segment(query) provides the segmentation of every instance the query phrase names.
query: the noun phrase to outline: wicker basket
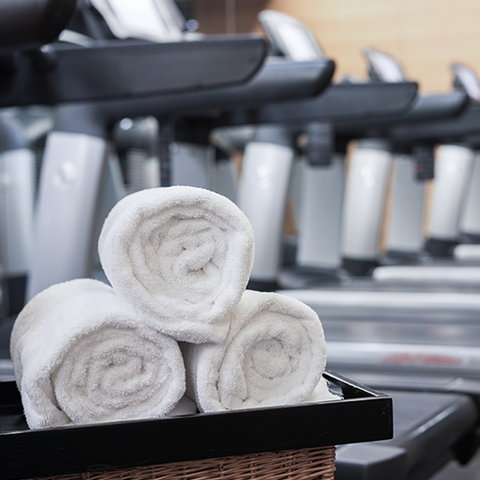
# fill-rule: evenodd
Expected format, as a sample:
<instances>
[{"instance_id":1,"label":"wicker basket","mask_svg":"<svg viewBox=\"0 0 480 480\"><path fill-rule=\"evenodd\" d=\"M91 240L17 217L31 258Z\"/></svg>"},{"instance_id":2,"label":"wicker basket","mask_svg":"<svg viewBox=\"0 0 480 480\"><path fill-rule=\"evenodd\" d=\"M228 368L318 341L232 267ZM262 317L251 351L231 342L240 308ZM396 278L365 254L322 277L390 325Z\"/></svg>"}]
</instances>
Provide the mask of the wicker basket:
<instances>
[{"instance_id":1,"label":"wicker basket","mask_svg":"<svg viewBox=\"0 0 480 480\"><path fill-rule=\"evenodd\" d=\"M136 467L119 470L48 477L43 477L42 480L172 480L281 480L333 480L335 468L335 446L310 448L225 457L194 461L189 461L142 467Z\"/></svg>"}]
</instances>

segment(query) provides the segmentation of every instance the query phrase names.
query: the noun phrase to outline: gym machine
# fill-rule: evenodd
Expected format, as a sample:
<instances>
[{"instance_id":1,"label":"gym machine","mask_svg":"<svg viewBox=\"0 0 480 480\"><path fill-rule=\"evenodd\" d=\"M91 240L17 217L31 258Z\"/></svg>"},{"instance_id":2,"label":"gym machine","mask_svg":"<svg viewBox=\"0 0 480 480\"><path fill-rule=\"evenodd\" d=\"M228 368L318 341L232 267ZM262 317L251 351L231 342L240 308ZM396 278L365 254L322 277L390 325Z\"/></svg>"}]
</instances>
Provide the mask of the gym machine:
<instances>
[{"instance_id":1,"label":"gym machine","mask_svg":"<svg viewBox=\"0 0 480 480\"><path fill-rule=\"evenodd\" d=\"M452 389L419 374L416 382L406 381L401 384L373 382L380 387L394 389L397 436L394 440L375 444L341 447L337 456L337 478L428 478L455 456L465 463L478 446L478 437L474 433L478 420L478 381L465 380L463 388ZM309 304L318 312L324 326L329 344L328 368L351 374L362 376L367 385L370 378L366 374L371 366L366 359L379 356L378 351L388 351L394 334L403 330L395 321L411 320L404 327L405 335L412 331L410 338L418 338L415 328L419 317L425 318L423 328L427 333L429 328L443 329L437 325L431 327L441 310L444 316L446 304L456 316L455 304L450 297L432 311L427 309L432 299L407 296L378 296L355 285L348 294L349 276L334 275L332 285L345 287L338 293L317 271L305 269L296 278L307 275L304 285L315 286L314 279L322 286L327 285L323 290L279 290ZM338 117L343 106L355 104L346 101L338 103L338 109L332 100L331 109L318 107L312 119L334 122L336 143L364 137L361 153L366 161L376 168L376 161L382 161L378 137L382 138L393 126L457 116L468 106L466 95L454 93L446 96L418 96L412 109L376 117L372 112L351 109L350 116ZM275 140L274 134L287 130L298 132L299 114L299 105L316 107L338 86L334 85L319 99L279 107L266 106L256 115L263 120L283 120L282 127L268 132L267 141ZM342 196L333 188L327 192L323 205L320 201L307 203L311 211L311 218L323 208L333 209L331 200ZM256 171L258 189L268 190L268 169L263 168ZM306 177L311 180L311 192L331 185L331 179L323 185L309 173ZM265 151L265 142L259 142L254 156L262 167L260 152ZM277 280L278 269L272 268L267 286L272 288ZM328 223L323 229L317 228L318 249L321 236L327 234L332 224ZM292 22L281 14L275 16L285 32L287 22ZM327 265L337 269L339 256L337 250ZM363 171L365 184L376 183L371 170L369 175ZM365 86L344 84L337 87L354 90ZM253 206L264 205L266 200L262 197L262 202L249 200ZM376 297L376 303L389 308L387 314L371 299ZM277 188L276 207L286 197L278 195ZM385 85L371 83L365 87L373 89ZM418 356L426 362L433 360L426 354ZM417 162L424 167L428 167L421 156ZM272 158L271 177L276 174ZM343 171L334 173L343 181ZM255 185L255 168L250 182ZM301 24L294 21L294 28L302 28ZM364 345L364 358L358 355ZM381 370L382 362L375 362L376 367ZM406 305L408 310L395 311ZM301 186L307 191L308 182ZM263 232L270 230L263 224ZM462 438L462 449L457 445ZM310 249L315 256L315 246ZM429 175L425 168L421 173ZM462 296L456 305L464 301ZM441 355L437 363L443 363ZM467 306L461 314L469 311ZM264 214L263 221L270 216ZM327 102L321 107L330 106ZM269 240L275 243L278 238Z\"/></svg>"},{"instance_id":2,"label":"gym machine","mask_svg":"<svg viewBox=\"0 0 480 480\"><path fill-rule=\"evenodd\" d=\"M15 68L3 70L0 94L0 107L39 105L56 105L54 129L47 136L39 187L33 248L27 294L28 298L51 284L91 275L94 246L99 227L108 210L118 199L118 170L111 156L111 134L117 122L126 117L134 118L152 115L160 120L162 140L161 147L162 185L170 184L169 156L172 140L172 121L191 111L216 118L219 110L282 99L301 98L318 94L328 85L334 69L333 61L326 60L311 62L265 62L266 44L262 37L248 36L162 43L136 39L91 41L87 46L61 42L43 44L41 40L32 54L30 43L26 51L10 46L6 57L14 63ZM2 320L2 343L7 341L13 318ZM39 30L43 32L42 16L38 16ZM45 0L45 9L54 7ZM8 21L8 16L1 15L2 20Z\"/></svg>"}]
</instances>

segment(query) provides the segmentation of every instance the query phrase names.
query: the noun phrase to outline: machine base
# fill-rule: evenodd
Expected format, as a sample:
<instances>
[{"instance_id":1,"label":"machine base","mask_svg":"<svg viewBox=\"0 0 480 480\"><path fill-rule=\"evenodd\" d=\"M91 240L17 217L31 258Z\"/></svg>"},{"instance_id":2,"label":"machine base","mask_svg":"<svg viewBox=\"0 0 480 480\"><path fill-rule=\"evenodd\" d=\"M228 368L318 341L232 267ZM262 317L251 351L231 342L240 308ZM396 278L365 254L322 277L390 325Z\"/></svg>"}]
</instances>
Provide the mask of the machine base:
<instances>
[{"instance_id":1,"label":"machine base","mask_svg":"<svg viewBox=\"0 0 480 480\"><path fill-rule=\"evenodd\" d=\"M352 275L355 276L366 276L370 275L373 269L380 265L377 260L370 260L347 258L343 258L342 263L342 267Z\"/></svg>"},{"instance_id":2,"label":"machine base","mask_svg":"<svg viewBox=\"0 0 480 480\"><path fill-rule=\"evenodd\" d=\"M453 257L453 249L458 245L458 241L453 241L430 238L425 244L425 250L430 254L435 257Z\"/></svg>"}]
</instances>

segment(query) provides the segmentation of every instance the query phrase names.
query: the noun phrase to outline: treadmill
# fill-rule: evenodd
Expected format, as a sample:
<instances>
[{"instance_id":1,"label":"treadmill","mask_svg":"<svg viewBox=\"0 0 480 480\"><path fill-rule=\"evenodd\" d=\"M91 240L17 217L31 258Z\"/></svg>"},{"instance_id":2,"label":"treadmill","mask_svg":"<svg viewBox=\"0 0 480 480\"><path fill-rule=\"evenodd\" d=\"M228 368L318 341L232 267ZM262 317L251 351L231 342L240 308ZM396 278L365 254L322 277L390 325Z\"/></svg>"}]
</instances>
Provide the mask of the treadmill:
<instances>
[{"instance_id":1,"label":"treadmill","mask_svg":"<svg viewBox=\"0 0 480 480\"><path fill-rule=\"evenodd\" d=\"M334 69L334 63L328 59L312 62L265 62L266 44L263 38L256 36L203 38L199 40L158 43L139 39L90 41L83 45L54 41L74 12L74 3L57 0L44 0L38 7L41 15L33 15L33 10L22 10L22 18L4 2L0 6L0 24L5 25L14 24L18 26L15 44L6 35L1 46L4 58L0 87L0 106L55 105L55 126L47 137L38 195L35 240L28 287L30 296L54 283L91 275L93 248L102 218L118 198L115 189L115 173L111 160L111 134L114 126L121 118L154 115L168 127L173 119L188 111L217 116L220 109L272 101L316 95L328 85ZM8 348L10 331L14 320L14 313L2 319L0 325L1 368L2 378L12 378ZM168 186L169 145L173 138L167 134L163 146L164 184ZM52 7L64 12L53 21L50 14ZM18 36L23 21L29 21L22 37ZM32 32L39 32L42 36L31 38Z\"/></svg>"},{"instance_id":2,"label":"treadmill","mask_svg":"<svg viewBox=\"0 0 480 480\"><path fill-rule=\"evenodd\" d=\"M448 168L462 161L455 154L470 151L467 147L475 141L480 118L478 104L472 103L471 95L454 93L443 95L420 95L410 112L399 117L357 120L335 123L336 142L365 137L354 155L364 157L360 160L355 157L355 174L350 175L344 209L340 206L343 200L342 185L338 183L339 176L343 181L342 169L332 189L332 178L317 170L320 178L314 179L315 171L309 171L302 191L304 197L301 214L296 263L271 274L279 277L278 283L281 288L309 288L317 284L332 287L343 282L354 283L361 289L375 289L380 282L379 290L417 290L421 288L428 291L453 289L464 292L478 292L479 268L443 269L445 262L423 252L390 252L383 258L379 258L379 239L383 216L383 207L392 151L407 157L407 163L399 173L398 161L391 225L393 244L400 245L406 241L398 235L411 236L407 241L421 248L421 230L424 190L421 182L433 177L433 150L435 145L442 141L452 142ZM378 72L374 78L385 79L395 71L394 79L405 81L405 76L393 58L381 52L369 50L371 69ZM451 211L460 207L461 201L454 194L440 204L439 213L447 216L449 209L441 207L448 203ZM410 288L406 275L415 269L418 273L416 282L410 277ZM403 261L412 264L425 264L421 268L398 266ZM367 276L373 271L374 282L353 277ZM434 245L446 243L431 238L428 243ZM462 175L468 179L468 159ZM427 281L427 285L419 288L419 282ZM370 178L363 178L363 174L368 171ZM321 184L322 175L329 179ZM312 198L307 197L308 190L312 192ZM462 190L457 186L457 196ZM465 144L457 147L454 142ZM339 221L343 214L343 226ZM343 232L342 242L340 235L341 228Z\"/></svg>"},{"instance_id":3,"label":"treadmill","mask_svg":"<svg viewBox=\"0 0 480 480\"><path fill-rule=\"evenodd\" d=\"M432 238L427 241L426 252L423 248L422 233L424 187L420 180L433 178L433 147L443 142L442 158L437 158L437 177L442 177L435 199L435 225L437 231L453 231L452 235L456 235L459 214L466 181L470 179L473 155L480 117L480 110L469 94L469 105L453 118L442 118L440 96L424 96L423 106L416 109L417 116L411 114L379 130L384 139L376 148L384 154L383 171L376 167L370 151L366 160L351 168L357 168L348 188L343 223L343 258L333 258L330 267L341 274L340 263L351 275L368 279L353 278L349 279L360 288L375 289L378 282L380 290L410 290L478 292L480 271L473 261L455 262L463 268L454 268L453 260L441 257L457 242ZM393 185L392 206L390 212L387 253L382 256L379 250L380 229L383 221L384 195L371 196L373 188L361 179L359 170L363 168L373 174L371 181L382 185L385 192L388 178L389 149L401 157L393 163L396 170ZM303 288L315 282L315 270L305 271L295 279L287 270L291 287ZM471 230L475 231L477 221L471 197L475 198L477 186L471 182L467 206L469 210L468 224ZM390 67L397 61L382 52L376 52L382 56L370 57L371 69L381 70L384 66L378 59L387 60ZM321 257L321 241L316 245L314 235L309 235L313 249L317 246L317 251L310 254L310 265ZM350 127L362 130L366 127L365 123ZM376 282L370 282L370 274ZM402 72L398 78L405 78ZM361 152L366 148L357 148Z\"/></svg>"},{"instance_id":4,"label":"treadmill","mask_svg":"<svg viewBox=\"0 0 480 480\"><path fill-rule=\"evenodd\" d=\"M393 441L359 446L341 447L338 452L338 478L361 475L365 478L396 478L427 478L454 456L455 446L443 447L436 451L435 440L456 438L456 420L443 424L445 430L426 436L425 444L411 433L428 432L418 419L412 420L413 412L423 415L425 420L439 427L438 418L446 413L440 406L452 393L458 408L466 395L478 409L479 399L480 323L478 319L478 288L466 280L452 291L451 285L437 283L426 285L374 281L367 277L356 277L337 271L336 278L320 275L318 271L294 268L295 275L284 271L286 282L297 282L295 290L278 290L305 302L317 311L324 327L328 346L327 367L359 382L390 393L396 403L396 437ZM478 421L474 414L466 436L468 445L457 461L466 463L479 446ZM416 455L423 456L424 464L413 466ZM402 468L399 460L401 455L411 456ZM421 393L420 397L408 397L412 392ZM407 438L400 451L395 449ZM410 422L403 423L405 419L411 419L416 428ZM430 450L423 450L423 445L429 445Z\"/></svg>"},{"instance_id":5,"label":"treadmill","mask_svg":"<svg viewBox=\"0 0 480 480\"><path fill-rule=\"evenodd\" d=\"M376 281L404 283L434 282L446 284L453 288L457 285L472 286L480 284L480 259L477 255L480 229L480 217L477 206L480 190L480 165L477 152L479 148L478 117L480 94L480 82L472 69L462 64L455 63L451 65L454 76L454 86L458 89L465 91L470 97L472 104L464 116L451 124L434 124L421 128L417 133L405 128L393 133L399 142L405 142L408 138L417 135L428 136L433 139L444 137L457 143L469 158L461 159L452 158L449 162L440 165L439 185L435 187L433 199L432 218L433 228L425 247L430 255L421 262L410 262L414 265L400 265L377 268L373 273Z\"/></svg>"},{"instance_id":6,"label":"treadmill","mask_svg":"<svg viewBox=\"0 0 480 480\"><path fill-rule=\"evenodd\" d=\"M386 442L340 447L337 453L337 478L428 478L453 458L466 463L478 446L478 389L480 384L476 378L468 378L465 370L440 371L439 377L417 367L421 364L438 367L451 361L448 354L429 355L424 353L409 358L413 363L408 371L408 358L395 357L394 342L411 341L410 349L423 348L420 334L429 335L439 344L441 338L452 338L450 330L455 331L448 313L464 318L466 323L473 320L478 299L475 295L459 297L455 303L453 298L441 295L442 303L436 306L431 304L431 297L416 296L406 292L379 295L375 292L368 292L370 281L359 287L349 275L320 276L319 272L304 270L310 276L303 285L309 285L307 289L277 291L299 299L313 307L319 315L325 330L328 348L327 364L330 369L350 375L357 380L389 392L394 397L396 434L393 440ZM314 118L336 121L335 126L339 138L374 137L399 124L408 123L410 119L420 122L433 118L448 104L446 117L460 114L467 105L466 96L451 95L417 98L416 107L397 116L373 118L359 112L359 118L335 117L342 108L348 109L349 102L341 103L338 109L324 103L324 109L308 110L313 101L301 102ZM297 102L287 110L285 105L264 107L258 115L270 120L281 119L288 124L290 120L298 130L300 110ZM386 85L373 83L365 85L339 85L338 88L364 88L373 91L375 87ZM279 22L293 22L296 28L303 25L277 12L274 19ZM393 368L379 357L386 351L390 355ZM402 381L391 379L396 367L403 374ZM461 327L457 333L452 350L461 343ZM328 92L335 92L336 85L332 85L325 95L314 102L327 98ZM462 350L465 355L473 353L463 345ZM451 372L455 378L448 378Z\"/></svg>"},{"instance_id":7,"label":"treadmill","mask_svg":"<svg viewBox=\"0 0 480 480\"><path fill-rule=\"evenodd\" d=\"M273 104L242 114L265 126L255 132L256 137L245 148L243 171L239 189L239 204L254 226L257 254L253 269L250 286L258 290L271 290L297 285L311 276L337 281L346 274L341 268L341 239L346 148L350 141L361 139L362 151L371 160L372 155L381 154L391 129L399 125L417 125L430 119L458 117L465 109L469 101L466 93L454 92L443 95L417 95L416 83L403 81L355 83L346 81L331 85L324 94L312 100L295 101ZM281 267L283 214L288 192L288 182L293 160L300 152L303 156L303 178L297 190L301 193L300 229L297 245L297 266ZM289 58L296 58L298 46L286 51L283 46L290 37L284 33L293 30L296 41L300 31L304 32L300 46L311 41L312 35L304 25L281 12L263 11L259 17L273 44ZM428 178L427 161L423 145L414 144L412 148L415 164L424 166L422 179ZM391 153L387 151L383 155L386 159L386 167L374 190L381 196L381 189L385 187ZM351 258L347 270L359 264L362 269L371 268L370 259L366 262ZM321 48L316 44L307 52L313 58L322 58ZM379 230L382 217L369 215L372 220L372 229ZM410 87L410 101L405 102L405 92ZM378 240L367 239L376 250ZM322 265L326 268L309 268Z\"/></svg>"},{"instance_id":8,"label":"treadmill","mask_svg":"<svg viewBox=\"0 0 480 480\"><path fill-rule=\"evenodd\" d=\"M435 167L434 193L431 208L430 237L424 247L421 236L424 190L420 184L415 184L411 171L406 173L404 166L394 185L393 204L391 212L387 254L378 261L378 248L371 248L371 258L357 260L365 265L363 273L379 264L371 273L374 280L384 289L414 289L468 292L477 292L480 285L480 272L478 260L470 257L452 259L452 249L460 241L460 232L471 241L475 241L479 221L475 201L478 196L479 185L477 175L478 163L474 153L478 147L478 128L480 111L476 94L479 84L473 72L464 65L453 64L452 69L454 73L454 85L467 93L471 103L463 114L451 120L436 120L413 126L407 125L396 126L388 132L390 141L398 151L403 152L406 146L420 142L431 146L442 144L437 151L437 161ZM468 252L470 245L459 246L460 258L462 249ZM374 62L371 68L380 68ZM396 62L390 56L390 62ZM381 216L377 213L377 222Z\"/></svg>"},{"instance_id":9,"label":"treadmill","mask_svg":"<svg viewBox=\"0 0 480 480\"><path fill-rule=\"evenodd\" d=\"M333 73L333 62L326 59L319 62L304 62L300 65L289 62L261 62L267 51L263 38L205 38L199 40L161 43L136 40L108 40L91 47L61 46L55 56L65 58L64 75L69 75L79 89L77 97L61 99L56 111L56 126L48 136L40 182L37 215L37 226L31 271L27 291L27 299L53 283L91 275L92 261L92 250L102 218L96 218L98 204L105 214L118 199L110 194L110 199L100 198L101 186L105 169L111 169L111 165L107 160L110 148L112 126L123 118L151 115L159 120L162 133L160 156L162 185L168 185L172 182L170 145L175 139L175 123L189 112L198 112L205 116L240 104L249 105L276 100L316 95L327 86ZM63 187L67 188L72 167L84 182L75 192L69 190L68 209L63 199ZM81 71L91 52L96 79L81 78ZM50 223L51 217L63 225L62 230L53 234ZM122 77L116 76L119 70L125 71L130 86L120 84ZM62 188L50 189L51 182L57 181L58 170L62 172L60 182ZM73 151L78 152L78 158L71 158L67 165L63 159ZM114 185L112 172L107 172L106 181ZM164 83L163 89L157 93L159 82ZM79 65L76 73L70 64ZM256 53L250 49L252 44L256 44ZM108 74L107 81L102 77Z\"/></svg>"},{"instance_id":10,"label":"treadmill","mask_svg":"<svg viewBox=\"0 0 480 480\"><path fill-rule=\"evenodd\" d=\"M95 208L94 201L88 208L84 203L76 202L81 210L74 217L68 212L63 212L64 203L54 196L52 190L42 189L43 181L47 186L49 175L52 179L57 170L66 167L55 163L65 152L74 150L70 142L78 142L75 150L81 152L91 147L95 153L90 153L89 178L86 187L95 192L100 181L104 156L108 143L110 126L124 117L135 117L151 114L159 119L164 138L161 145L162 184L167 185L172 181L170 168L171 160L170 143L179 138L177 126L186 126L187 133L202 134L208 139L208 133L219 126L270 124L269 113L258 107L260 103L277 101L279 106L285 104L286 111L299 106L290 103L293 99L317 95L313 105L303 114L306 119L315 119L316 113L331 103L333 98L341 98L336 104L347 101L359 103L360 112L370 111L390 113L406 110L415 97L417 85L413 83L394 85L385 85L379 89L383 104L376 103L364 95L364 88L352 91L348 88L327 89L324 96L318 94L328 86L333 70L333 63L325 57L300 62L287 59L269 59L254 78L246 84L222 89L207 89L201 92L171 92L166 96L125 98L121 100L98 100L94 103L79 102L60 105L57 111L56 127L49 137L45 154L46 166L51 155L52 170L49 174L46 167L40 183L40 191L38 211L39 223L43 230L37 230L37 239L27 294L27 298L49 285L72 278L89 276L91 267L91 247ZM180 45L188 51L188 46L197 49L207 43L226 46L225 39L204 40L175 43L151 44L148 48L172 49L174 45ZM53 235L48 223L53 208L57 211L54 218L61 219L65 229ZM182 62L181 69L188 69L188 58L182 59L176 53L169 68L173 71L175 61ZM78 197L94 199L94 195L79 192ZM181 76L194 81L186 72L178 70ZM85 47L69 49L81 52L85 51ZM346 112L339 109L338 116L345 116ZM273 120L278 124L283 118ZM198 62L194 51L191 55ZM259 249L258 259L263 256ZM95 163L95 174L91 167ZM94 162L92 155L99 158ZM137 71L136 77L142 77ZM108 211L108 204L103 210Z\"/></svg>"}]
</instances>

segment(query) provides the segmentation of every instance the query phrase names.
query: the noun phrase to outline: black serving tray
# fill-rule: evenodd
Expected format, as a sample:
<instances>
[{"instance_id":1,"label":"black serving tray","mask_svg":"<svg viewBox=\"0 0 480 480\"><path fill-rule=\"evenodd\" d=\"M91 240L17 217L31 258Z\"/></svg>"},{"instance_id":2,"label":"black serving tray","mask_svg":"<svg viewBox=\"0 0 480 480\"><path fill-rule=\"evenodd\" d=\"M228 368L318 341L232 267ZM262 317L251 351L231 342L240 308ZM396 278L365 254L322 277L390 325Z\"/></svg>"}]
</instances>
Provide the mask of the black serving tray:
<instances>
[{"instance_id":1,"label":"black serving tray","mask_svg":"<svg viewBox=\"0 0 480 480\"><path fill-rule=\"evenodd\" d=\"M318 403L183 416L158 419L29 430L25 420L19 394L14 382L0 382L0 479L19 479L118 469L234 455L316 447L390 439L393 435L392 398L332 373L325 372L324 377L342 390L344 399Z\"/></svg>"}]
</instances>

